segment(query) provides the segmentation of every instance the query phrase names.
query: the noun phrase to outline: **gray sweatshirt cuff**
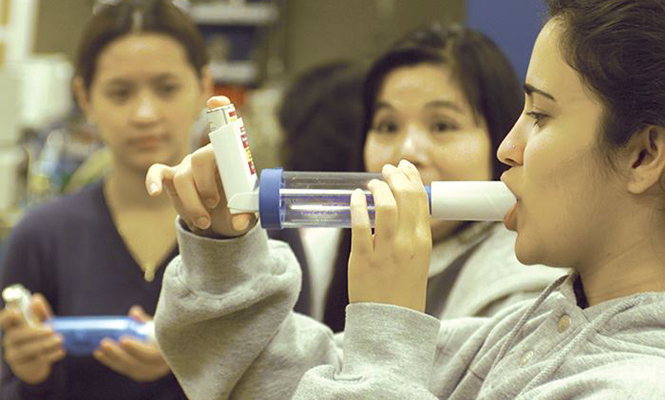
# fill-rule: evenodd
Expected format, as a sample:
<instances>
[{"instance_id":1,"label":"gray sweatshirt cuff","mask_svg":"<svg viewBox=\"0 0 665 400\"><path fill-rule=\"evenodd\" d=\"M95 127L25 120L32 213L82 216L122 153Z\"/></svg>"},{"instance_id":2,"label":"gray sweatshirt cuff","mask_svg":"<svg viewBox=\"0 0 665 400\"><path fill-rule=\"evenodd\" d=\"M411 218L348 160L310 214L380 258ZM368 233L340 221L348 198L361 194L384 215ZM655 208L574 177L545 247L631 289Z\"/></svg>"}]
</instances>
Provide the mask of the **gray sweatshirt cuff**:
<instances>
[{"instance_id":1,"label":"gray sweatshirt cuff","mask_svg":"<svg viewBox=\"0 0 665 400\"><path fill-rule=\"evenodd\" d=\"M270 263L264 262L270 258L267 235L264 230L257 226L243 236L229 239L213 239L197 235L184 228L178 219L176 224L182 262L178 274L180 281L192 290L206 292L212 294L224 294L257 276L265 273L269 274L277 272L270 270ZM182 268L183 264L187 268Z\"/></svg>"},{"instance_id":2,"label":"gray sweatshirt cuff","mask_svg":"<svg viewBox=\"0 0 665 400\"><path fill-rule=\"evenodd\" d=\"M434 360L440 321L434 317L402 307L392 305L373 303L353 303L346 308L346 323L344 341L344 362L343 373L364 375L371 370L381 369L421 384L427 386Z\"/></svg>"}]
</instances>

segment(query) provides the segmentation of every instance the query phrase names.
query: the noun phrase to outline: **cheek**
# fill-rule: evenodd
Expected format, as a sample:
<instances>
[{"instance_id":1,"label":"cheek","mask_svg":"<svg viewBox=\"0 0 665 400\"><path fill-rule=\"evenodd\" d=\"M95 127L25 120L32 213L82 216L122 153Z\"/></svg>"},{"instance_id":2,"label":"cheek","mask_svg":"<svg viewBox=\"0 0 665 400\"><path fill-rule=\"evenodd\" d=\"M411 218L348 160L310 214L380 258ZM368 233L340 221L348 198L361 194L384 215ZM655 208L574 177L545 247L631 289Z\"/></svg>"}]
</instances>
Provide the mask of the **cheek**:
<instances>
[{"instance_id":1,"label":"cheek","mask_svg":"<svg viewBox=\"0 0 665 400\"><path fill-rule=\"evenodd\" d=\"M384 140L378 140L375 136L370 134L367 138L364 149L364 160L367 172L381 172L382 167L386 164L395 162L393 158L395 151L395 146Z\"/></svg>"},{"instance_id":2,"label":"cheek","mask_svg":"<svg viewBox=\"0 0 665 400\"><path fill-rule=\"evenodd\" d=\"M106 107L104 112L92 114L92 121L99 136L106 144L111 145L117 142L121 142L124 138L129 122L127 117L121 108L115 107Z\"/></svg>"},{"instance_id":3,"label":"cheek","mask_svg":"<svg viewBox=\"0 0 665 400\"><path fill-rule=\"evenodd\" d=\"M165 105L164 112L164 116L169 122L170 126L174 127L176 126L180 127L191 126L201 114L204 107L200 102L198 97L194 94L189 94L189 95L181 97L174 101L168 102Z\"/></svg>"},{"instance_id":4,"label":"cheek","mask_svg":"<svg viewBox=\"0 0 665 400\"><path fill-rule=\"evenodd\" d=\"M517 229L522 237L519 249L532 262L540 262L555 266L564 265L569 262L566 257L574 257L580 243L589 243L592 234L596 229L593 221L598 219L598 214L604 213L604 195L607 185L593 174L598 167L592 153L592 149L549 138L545 135L532 137L524 151L524 165L521 185L523 206L520 210L522 217Z\"/></svg>"},{"instance_id":5,"label":"cheek","mask_svg":"<svg viewBox=\"0 0 665 400\"><path fill-rule=\"evenodd\" d=\"M470 136L466 134L455 138L451 138L447 143L433 143L430 152L434 166L440 175L438 179L455 180L491 180L492 174L491 153L490 148L491 144L488 138L484 136Z\"/></svg>"}]
</instances>

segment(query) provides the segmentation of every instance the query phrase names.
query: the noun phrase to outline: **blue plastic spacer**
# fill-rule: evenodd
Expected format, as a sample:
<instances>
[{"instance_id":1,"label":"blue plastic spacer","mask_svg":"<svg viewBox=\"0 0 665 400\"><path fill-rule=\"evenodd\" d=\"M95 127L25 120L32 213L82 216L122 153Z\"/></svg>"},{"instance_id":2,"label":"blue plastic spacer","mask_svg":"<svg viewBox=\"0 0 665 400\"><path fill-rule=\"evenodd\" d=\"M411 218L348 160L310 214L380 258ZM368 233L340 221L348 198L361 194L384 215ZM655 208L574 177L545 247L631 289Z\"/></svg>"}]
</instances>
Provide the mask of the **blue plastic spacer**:
<instances>
[{"instance_id":1,"label":"blue plastic spacer","mask_svg":"<svg viewBox=\"0 0 665 400\"><path fill-rule=\"evenodd\" d=\"M283 168L273 168L271 169L263 169L260 175L259 194L259 217L262 228L267 229L282 229L282 224L280 212L281 205L280 196L280 190L283 185Z\"/></svg>"},{"instance_id":2,"label":"blue plastic spacer","mask_svg":"<svg viewBox=\"0 0 665 400\"><path fill-rule=\"evenodd\" d=\"M432 204L431 187L429 186L425 186L425 189L427 193L428 197L429 207L429 211L431 215L432 212Z\"/></svg>"}]
</instances>

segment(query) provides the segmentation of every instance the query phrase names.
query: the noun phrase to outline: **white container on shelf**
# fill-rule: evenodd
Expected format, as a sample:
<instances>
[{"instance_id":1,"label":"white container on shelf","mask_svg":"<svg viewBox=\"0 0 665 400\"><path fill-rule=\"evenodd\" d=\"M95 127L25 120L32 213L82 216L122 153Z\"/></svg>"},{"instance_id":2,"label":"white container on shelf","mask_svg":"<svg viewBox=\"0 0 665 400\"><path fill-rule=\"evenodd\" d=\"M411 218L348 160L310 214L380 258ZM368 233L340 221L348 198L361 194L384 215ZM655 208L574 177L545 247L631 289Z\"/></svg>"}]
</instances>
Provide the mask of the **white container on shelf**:
<instances>
[{"instance_id":1,"label":"white container on shelf","mask_svg":"<svg viewBox=\"0 0 665 400\"><path fill-rule=\"evenodd\" d=\"M71 82L74 72L73 66L62 54L51 54L30 57L20 63L20 96L21 102L20 119L21 127L39 129L63 118L71 109L73 105L71 90Z\"/></svg>"},{"instance_id":2,"label":"white container on shelf","mask_svg":"<svg viewBox=\"0 0 665 400\"><path fill-rule=\"evenodd\" d=\"M194 3L189 8L189 12L193 19L200 24L223 25L267 25L277 20L279 14L278 7L270 2L264 3L247 3L236 1L227 3L226 2Z\"/></svg>"},{"instance_id":3,"label":"white container on shelf","mask_svg":"<svg viewBox=\"0 0 665 400\"><path fill-rule=\"evenodd\" d=\"M17 145L12 147L0 147L0 213L11 210L19 199L22 186L19 174L20 168L25 160L26 155L22 148Z\"/></svg>"},{"instance_id":4,"label":"white container on shelf","mask_svg":"<svg viewBox=\"0 0 665 400\"><path fill-rule=\"evenodd\" d=\"M11 146L20 141L20 133L19 124L20 120L19 79L13 68L5 66L0 68L0 149L4 146Z\"/></svg>"}]
</instances>

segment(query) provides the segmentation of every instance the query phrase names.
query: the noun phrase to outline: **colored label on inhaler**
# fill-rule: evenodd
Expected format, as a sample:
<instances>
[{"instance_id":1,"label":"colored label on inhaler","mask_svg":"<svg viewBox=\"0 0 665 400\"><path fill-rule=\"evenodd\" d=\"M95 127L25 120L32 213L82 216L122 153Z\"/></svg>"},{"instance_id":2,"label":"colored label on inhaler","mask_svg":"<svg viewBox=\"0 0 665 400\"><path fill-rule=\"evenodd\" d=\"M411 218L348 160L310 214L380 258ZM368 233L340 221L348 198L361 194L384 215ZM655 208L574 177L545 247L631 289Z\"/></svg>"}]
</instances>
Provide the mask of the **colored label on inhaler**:
<instances>
[{"instance_id":1,"label":"colored label on inhaler","mask_svg":"<svg viewBox=\"0 0 665 400\"><path fill-rule=\"evenodd\" d=\"M208 113L212 115L219 115L220 118L214 116L210 122L210 130L213 131L224 125L235 123L239 120L235 107L233 104L231 104L210 110ZM242 120L239 124L237 133L239 137L246 156L248 168L251 175L256 175L256 171L245 128ZM217 111L221 111L221 115L218 114Z\"/></svg>"},{"instance_id":2,"label":"colored label on inhaler","mask_svg":"<svg viewBox=\"0 0 665 400\"><path fill-rule=\"evenodd\" d=\"M253 175L256 173L250 148L244 125L243 124L240 128L241 134L241 138L243 146L245 150L248 162L248 166L251 173Z\"/></svg>"}]
</instances>

